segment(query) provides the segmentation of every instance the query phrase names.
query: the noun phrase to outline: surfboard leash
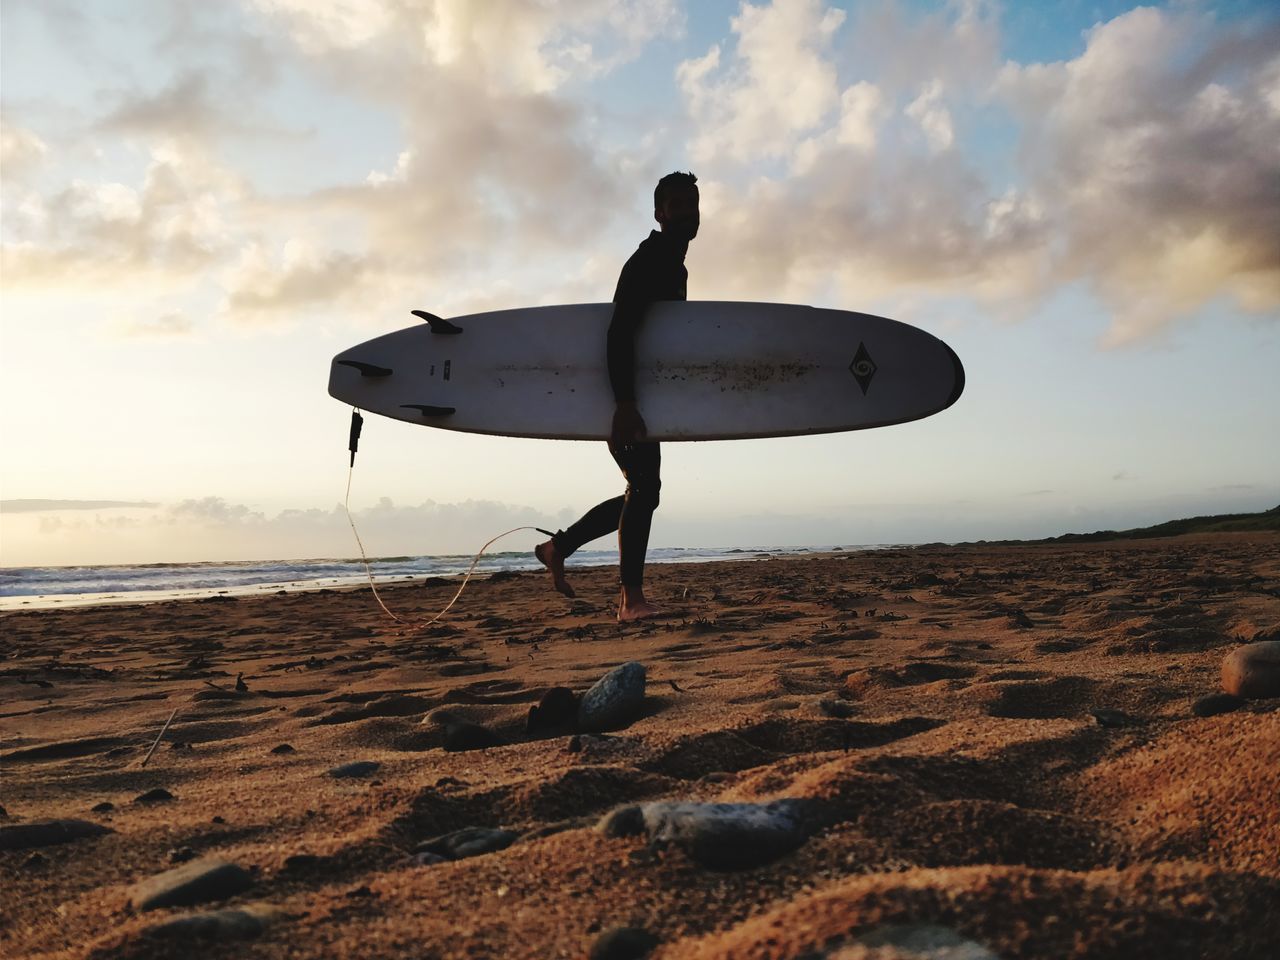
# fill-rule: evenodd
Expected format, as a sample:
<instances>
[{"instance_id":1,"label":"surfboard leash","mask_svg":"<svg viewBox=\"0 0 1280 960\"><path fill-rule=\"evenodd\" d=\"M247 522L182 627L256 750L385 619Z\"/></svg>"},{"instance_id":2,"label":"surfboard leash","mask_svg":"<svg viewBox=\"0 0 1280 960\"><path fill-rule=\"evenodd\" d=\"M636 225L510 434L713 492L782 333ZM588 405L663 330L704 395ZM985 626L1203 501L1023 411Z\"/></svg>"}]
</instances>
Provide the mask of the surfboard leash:
<instances>
[{"instance_id":1,"label":"surfboard leash","mask_svg":"<svg viewBox=\"0 0 1280 960\"><path fill-rule=\"evenodd\" d=\"M344 510L356 540L372 593L377 603L388 617L410 629L424 629L433 625L446 615L459 598L469 582L480 559L492 544L513 533L530 530L552 536L551 532L532 526L523 526L511 529L492 538L475 554L459 588L447 605L430 620L414 622L399 616L390 610L379 595L368 558L349 506L355 456L364 419L358 409L353 408L349 439L350 463L344 505Z\"/></svg>"}]
</instances>

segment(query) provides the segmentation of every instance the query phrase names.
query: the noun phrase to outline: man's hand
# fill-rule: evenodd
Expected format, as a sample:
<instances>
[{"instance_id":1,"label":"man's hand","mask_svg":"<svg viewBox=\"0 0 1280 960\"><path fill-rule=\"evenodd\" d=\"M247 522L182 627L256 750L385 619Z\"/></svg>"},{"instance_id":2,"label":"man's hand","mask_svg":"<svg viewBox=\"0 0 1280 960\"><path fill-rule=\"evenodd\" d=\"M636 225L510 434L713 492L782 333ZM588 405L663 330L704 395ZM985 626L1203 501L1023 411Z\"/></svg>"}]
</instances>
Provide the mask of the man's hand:
<instances>
[{"instance_id":1,"label":"man's hand","mask_svg":"<svg viewBox=\"0 0 1280 960\"><path fill-rule=\"evenodd\" d=\"M614 447L630 446L644 439L647 433L646 426L634 402L624 402L617 405L613 418L610 442Z\"/></svg>"}]
</instances>

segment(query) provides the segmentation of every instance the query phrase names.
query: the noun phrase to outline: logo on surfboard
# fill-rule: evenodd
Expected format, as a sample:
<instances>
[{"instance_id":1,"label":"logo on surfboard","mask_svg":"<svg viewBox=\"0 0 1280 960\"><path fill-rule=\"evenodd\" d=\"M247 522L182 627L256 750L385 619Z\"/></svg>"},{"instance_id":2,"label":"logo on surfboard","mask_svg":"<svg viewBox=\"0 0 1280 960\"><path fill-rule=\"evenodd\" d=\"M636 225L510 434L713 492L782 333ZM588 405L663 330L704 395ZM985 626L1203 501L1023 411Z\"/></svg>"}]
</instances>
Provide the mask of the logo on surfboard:
<instances>
[{"instance_id":1,"label":"logo on surfboard","mask_svg":"<svg viewBox=\"0 0 1280 960\"><path fill-rule=\"evenodd\" d=\"M866 395L869 385L877 370L877 366L866 349L865 344L860 342L858 349L849 367L851 372L858 383L864 395Z\"/></svg>"}]
</instances>

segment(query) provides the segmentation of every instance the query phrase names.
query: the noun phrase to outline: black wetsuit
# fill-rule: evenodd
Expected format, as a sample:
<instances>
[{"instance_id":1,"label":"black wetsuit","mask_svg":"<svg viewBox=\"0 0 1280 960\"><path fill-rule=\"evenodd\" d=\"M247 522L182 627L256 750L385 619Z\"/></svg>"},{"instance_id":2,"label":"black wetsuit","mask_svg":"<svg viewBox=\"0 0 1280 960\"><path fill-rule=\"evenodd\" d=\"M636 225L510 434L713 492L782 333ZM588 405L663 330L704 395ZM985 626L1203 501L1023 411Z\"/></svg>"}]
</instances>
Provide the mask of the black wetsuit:
<instances>
[{"instance_id":1,"label":"black wetsuit","mask_svg":"<svg viewBox=\"0 0 1280 960\"><path fill-rule=\"evenodd\" d=\"M634 349L636 333L651 303L663 300L687 300L687 271L683 262L688 243L653 230L622 268L613 300L615 306L608 334L607 358L610 380L616 403L635 401L635 368ZM623 446L608 445L627 482L626 493L596 505L574 524L553 536L557 551L565 558L591 540L618 530L622 585L630 587L641 586L652 516L660 501L660 448L658 443L645 441Z\"/></svg>"}]
</instances>

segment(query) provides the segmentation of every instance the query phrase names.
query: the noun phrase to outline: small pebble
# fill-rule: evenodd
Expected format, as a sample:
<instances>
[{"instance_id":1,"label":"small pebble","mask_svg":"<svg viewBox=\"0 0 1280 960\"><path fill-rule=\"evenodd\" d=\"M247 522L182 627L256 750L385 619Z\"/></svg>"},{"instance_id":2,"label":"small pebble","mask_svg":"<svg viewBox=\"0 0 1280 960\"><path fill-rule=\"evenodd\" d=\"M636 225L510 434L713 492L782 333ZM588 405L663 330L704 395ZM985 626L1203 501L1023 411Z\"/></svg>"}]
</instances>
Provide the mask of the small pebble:
<instances>
[{"instance_id":1,"label":"small pebble","mask_svg":"<svg viewBox=\"0 0 1280 960\"><path fill-rule=\"evenodd\" d=\"M414 850L414 854L426 852L435 854L451 860L458 860L504 849L512 844L519 836L516 832L500 829L477 827L468 827L439 836L419 844Z\"/></svg>"},{"instance_id":2,"label":"small pebble","mask_svg":"<svg viewBox=\"0 0 1280 960\"><path fill-rule=\"evenodd\" d=\"M770 862L794 850L807 839L809 830L805 820L809 805L800 800L782 799L767 804L678 802L663 801L617 808L601 819L596 828L607 836L626 836L644 832L655 847L672 843L684 849L693 860L708 868L725 870L746 869Z\"/></svg>"},{"instance_id":3,"label":"small pebble","mask_svg":"<svg viewBox=\"0 0 1280 960\"><path fill-rule=\"evenodd\" d=\"M109 812L115 809L114 803L110 801L103 801L91 807L91 812L100 813L104 813Z\"/></svg>"},{"instance_id":4,"label":"small pebble","mask_svg":"<svg viewBox=\"0 0 1280 960\"><path fill-rule=\"evenodd\" d=\"M1092 715L1099 726L1106 728L1119 728L1127 726L1133 722L1133 718L1119 710L1108 708L1100 708L1092 711Z\"/></svg>"},{"instance_id":5,"label":"small pebble","mask_svg":"<svg viewBox=\"0 0 1280 960\"><path fill-rule=\"evenodd\" d=\"M285 743L281 743L270 750L270 754L287 754L295 752L295 748L291 744Z\"/></svg>"},{"instance_id":6,"label":"small pebble","mask_svg":"<svg viewBox=\"0 0 1280 960\"><path fill-rule=\"evenodd\" d=\"M175 864L179 864L188 862L196 858L197 854L191 847L182 847L171 850L169 856L169 862Z\"/></svg>"},{"instance_id":7,"label":"small pebble","mask_svg":"<svg viewBox=\"0 0 1280 960\"><path fill-rule=\"evenodd\" d=\"M531 706L528 712L526 723L526 732L530 734L554 734L574 727L578 708L578 697L568 687L553 687L546 692L536 706Z\"/></svg>"},{"instance_id":8,"label":"small pebble","mask_svg":"<svg viewBox=\"0 0 1280 960\"><path fill-rule=\"evenodd\" d=\"M26 849L48 846L71 842L84 838L94 837L113 832L110 828L93 822L74 819L52 819L0 826L0 851Z\"/></svg>"},{"instance_id":9,"label":"small pebble","mask_svg":"<svg viewBox=\"0 0 1280 960\"><path fill-rule=\"evenodd\" d=\"M1199 717L1209 717L1234 711L1245 705L1246 701L1242 698L1228 693L1218 693L1206 696L1196 701L1192 706L1192 713Z\"/></svg>"},{"instance_id":10,"label":"small pebble","mask_svg":"<svg viewBox=\"0 0 1280 960\"><path fill-rule=\"evenodd\" d=\"M900 960L1000 960L999 956L982 944L963 937L949 928L934 924L921 923L880 927L857 937L850 942L825 953L826 960L861 960L865 957L887 955Z\"/></svg>"},{"instance_id":11,"label":"small pebble","mask_svg":"<svg viewBox=\"0 0 1280 960\"><path fill-rule=\"evenodd\" d=\"M588 960L641 960L649 955L659 942L656 936L642 928L622 926L607 930L597 937L589 949Z\"/></svg>"},{"instance_id":12,"label":"small pebble","mask_svg":"<svg viewBox=\"0 0 1280 960\"><path fill-rule=\"evenodd\" d=\"M146 804L171 801L175 799L174 795L163 788L156 787L134 798L133 802Z\"/></svg>"}]
</instances>

